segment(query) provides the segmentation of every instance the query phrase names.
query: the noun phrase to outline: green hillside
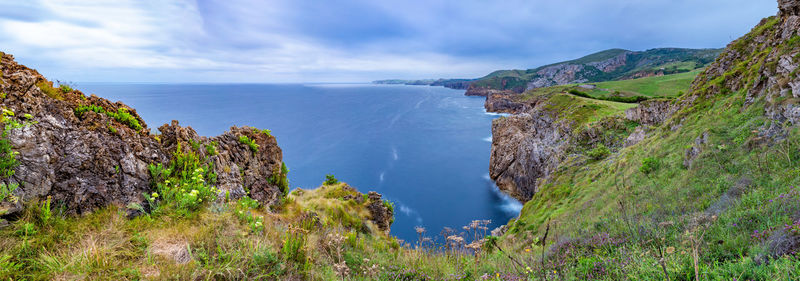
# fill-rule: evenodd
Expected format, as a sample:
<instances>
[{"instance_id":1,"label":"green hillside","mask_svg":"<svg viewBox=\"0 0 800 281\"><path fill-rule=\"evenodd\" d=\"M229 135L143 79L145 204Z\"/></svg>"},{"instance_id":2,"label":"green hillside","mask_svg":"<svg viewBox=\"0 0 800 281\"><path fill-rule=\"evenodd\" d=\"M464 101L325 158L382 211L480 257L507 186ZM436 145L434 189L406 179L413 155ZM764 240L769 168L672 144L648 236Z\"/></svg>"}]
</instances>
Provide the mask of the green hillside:
<instances>
[{"instance_id":1,"label":"green hillside","mask_svg":"<svg viewBox=\"0 0 800 281\"><path fill-rule=\"evenodd\" d=\"M689 72L702 68L714 60L720 53L722 49L691 49L663 48L637 52L620 49L613 49L599 52L574 60L562 62L525 70L498 70L473 82L471 87L478 88L501 90L511 90L521 92L529 87L530 82L546 83L545 86L575 83L580 81L587 82L599 82L635 78L642 75L660 74L665 75ZM607 69L597 69L598 65L603 65L611 62L614 66ZM616 58L624 58L624 61L615 63ZM576 66L580 70L576 73L571 72Z\"/></svg>"},{"instance_id":2,"label":"green hillside","mask_svg":"<svg viewBox=\"0 0 800 281\"><path fill-rule=\"evenodd\" d=\"M703 69L698 69L690 72L668 75L635 79L612 81L593 83L597 88L588 92L589 94L595 96L611 95L617 92L623 96L671 97L679 96L681 92L685 93L689 88L692 82Z\"/></svg>"}]
</instances>

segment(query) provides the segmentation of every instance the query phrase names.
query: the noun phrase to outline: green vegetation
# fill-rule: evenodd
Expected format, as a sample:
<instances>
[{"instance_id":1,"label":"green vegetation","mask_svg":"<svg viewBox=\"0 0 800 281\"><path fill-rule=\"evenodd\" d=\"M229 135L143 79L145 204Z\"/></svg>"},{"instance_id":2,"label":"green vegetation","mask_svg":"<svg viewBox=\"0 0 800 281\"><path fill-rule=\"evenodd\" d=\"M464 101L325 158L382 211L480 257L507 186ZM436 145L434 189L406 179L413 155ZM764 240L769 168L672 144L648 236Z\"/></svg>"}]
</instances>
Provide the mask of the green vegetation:
<instances>
[{"instance_id":1,"label":"green vegetation","mask_svg":"<svg viewBox=\"0 0 800 281\"><path fill-rule=\"evenodd\" d=\"M13 193L18 187L19 185L15 183L13 184L7 184L4 183L0 184L0 202L6 201L7 200L11 202L16 202L17 200Z\"/></svg>"},{"instance_id":2,"label":"green vegetation","mask_svg":"<svg viewBox=\"0 0 800 281\"><path fill-rule=\"evenodd\" d=\"M106 112L106 115L110 116L110 117L136 131L141 131L143 128L135 117L130 114L125 108L120 108L115 112Z\"/></svg>"},{"instance_id":3,"label":"green vegetation","mask_svg":"<svg viewBox=\"0 0 800 281\"><path fill-rule=\"evenodd\" d=\"M74 110L74 114L79 118L83 118L84 113L91 111L100 114L104 114L112 118L118 122L136 131L141 131L143 128L139 122L137 118L130 114L127 109L123 108L119 108L116 112L112 111L106 111L102 106L92 105L79 105Z\"/></svg>"},{"instance_id":4,"label":"green vegetation","mask_svg":"<svg viewBox=\"0 0 800 281\"><path fill-rule=\"evenodd\" d=\"M624 64L609 72L603 72L588 64L595 62L599 62L611 59L629 51L620 49L611 49L586 56L575 60L542 66L534 69L522 70L499 70L475 81L473 85L477 87L501 90L512 90L520 92L527 88L527 83L542 76L537 72L545 68L560 65L575 65L584 66L583 70L576 73L575 80L584 79L591 83L598 82L627 79L640 74L649 74L662 73L667 75L682 73L686 76L693 76L697 74L697 70L713 62L720 53L721 49L685 49L666 48L662 49L655 49L639 52L630 52ZM652 93L648 88L639 93L644 96L663 95L673 95L668 86L663 89ZM664 83L680 83L678 81ZM690 77L688 82L692 82Z\"/></svg>"},{"instance_id":5,"label":"green vegetation","mask_svg":"<svg viewBox=\"0 0 800 281\"><path fill-rule=\"evenodd\" d=\"M255 141L246 136L243 135L239 137L239 142L248 146L253 153L257 153L259 150L259 145L255 143Z\"/></svg>"},{"instance_id":6,"label":"green vegetation","mask_svg":"<svg viewBox=\"0 0 800 281\"><path fill-rule=\"evenodd\" d=\"M642 142L621 150L608 161L589 162L584 165L561 166L524 207L519 218L512 222L505 241L517 241L515 248L531 247L532 251L546 251L544 259L539 258L533 271L548 272L548 279L571 280L693 280L697 277L703 280L793 280L799 277L800 261L796 254L799 237L794 229L800 229L797 186L800 182L800 131L790 126L786 137L767 143L761 138L763 130L776 122L767 118L764 113L769 104L762 96L745 106L747 91L758 78L768 52L788 48L781 46L741 52L751 56L735 63L729 72L717 77L697 77L706 83L686 94L704 97L677 113L665 124L657 128ZM701 150L688 169L683 166L687 148L696 146ZM543 234L548 231L563 238L542 242ZM699 146L694 141L706 131L709 135L707 143ZM773 31L762 26L753 31L767 33ZM758 44L737 42L733 46L752 46ZM738 83L737 90L727 88ZM775 24L769 19L765 25Z\"/></svg>"},{"instance_id":7,"label":"green vegetation","mask_svg":"<svg viewBox=\"0 0 800 281\"><path fill-rule=\"evenodd\" d=\"M65 84L62 84L59 86L59 90L64 94L72 92L73 90L69 85Z\"/></svg>"},{"instance_id":8,"label":"green vegetation","mask_svg":"<svg viewBox=\"0 0 800 281\"><path fill-rule=\"evenodd\" d=\"M339 181L331 174L327 174L325 177L324 185L334 185L339 183Z\"/></svg>"},{"instance_id":9,"label":"green vegetation","mask_svg":"<svg viewBox=\"0 0 800 281\"><path fill-rule=\"evenodd\" d=\"M587 156L594 160L600 160L605 158L612 152L603 144L599 144L594 148L592 149L587 152Z\"/></svg>"},{"instance_id":10,"label":"green vegetation","mask_svg":"<svg viewBox=\"0 0 800 281\"><path fill-rule=\"evenodd\" d=\"M279 172L278 170L274 171L269 179L270 183L278 186L280 191L285 195L289 193L289 187L288 176L289 170L285 163L282 162Z\"/></svg>"},{"instance_id":11,"label":"green vegetation","mask_svg":"<svg viewBox=\"0 0 800 281\"><path fill-rule=\"evenodd\" d=\"M19 199L12 193L19 187L19 183L8 183L5 181L16 173L16 169L19 165L17 158L18 152L14 151L8 137L12 130L32 125L37 123L30 114L24 114L25 121L21 122L15 119L15 113L3 107L0 116L0 126L2 126L2 133L0 133L0 181L4 181L0 185L0 202L6 201L15 202Z\"/></svg>"},{"instance_id":12,"label":"green vegetation","mask_svg":"<svg viewBox=\"0 0 800 281\"><path fill-rule=\"evenodd\" d=\"M59 100L64 100L64 98L61 91L58 90L52 87L51 83L43 80L41 81L36 83L36 86L49 97Z\"/></svg>"},{"instance_id":13,"label":"green vegetation","mask_svg":"<svg viewBox=\"0 0 800 281\"><path fill-rule=\"evenodd\" d=\"M558 114L559 119L566 119L574 122L575 125L585 124L598 121L606 117L615 116L622 116L625 110L637 106L634 104L613 102L573 96L566 94L555 94L547 99L545 109L549 111Z\"/></svg>"},{"instance_id":14,"label":"green vegetation","mask_svg":"<svg viewBox=\"0 0 800 281\"><path fill-rule=\"evenodd\" d=\"M206 150L206 153L209 155L207 156L212 156L217 155L217 151L216 149L218 144L214 141L211 141L210 143L205 146Z\"/></svg>"},{"instance_id":15,"label":"green vegetation","mask_svg":"<svg viewBox=\"0 0 800 281\"><path fill-rule=\"evenodd\" d=\"M694 71L677 74L650 77L635 79L593 83L597 88L589 92L589 94L596 97L607 96L617 92L623 96L629 97L634 96L659 97L676 97L680 91L687 91L695 77L703 70L699 69Z\"/></svg>"},{"instance_id":16,"label":"green vegetation","mask_svg":"<svg viewBox=\"0 0 800 281\"><path fill-rule=\"evenodd\" d=\"M200 159L198 155L192 150L183 151L179 144L173 155L168 168L160 164L155 165L151 164L149 168L151 175L154 180L153 193L144 195L150 206L152 215L173 213L185 217L191 216L207 203L212 201L216 198L219 191L213 185L216 180L216 175L210 165Z\"/></svg>"},{"instance_id":17,"label":"green vegetation","mask_svg":"<svg viewBox=\"0 0 800 281\"><path fill-rule=\"evenodd\" d=\"M474 221L458 230L429 231L417 226L418 241L400 241L386 234L375 220L374 206L394 207L389 201L376 202L329 174L319 189L288 191L285 164L268 181L285 187L277 205L267 207L246 196L233 202L227 192L223 200L213 185L215 177L207 159L200 159L202 146L193 144L190 151L176 150L167 166L150 165L154 192L145 195L149 206L129 205L143 214L130 220L124 211L112 205L79 217L64 215L56 201L28 202L21 217L0 231L0 280L98 279L291 280L800 280L800 127L765 114L766 109L798 103L795 98L748 95L748 90L769 77L760 76L773 67L768 55L797 52L800 39L787 40L783 45L762 46L760 35L776 38L776 19L769 19L730 47L747 58L731 60L732 69L721 75L700 73L693 88L676 99L686 105L663 124L649 127L644 140L624 148L618 142L641 124L621 118L622 112L637 105L603 100L590 93L572 92L574 84L530 91L519 98L534 99L561 121L568 121L579 141L566 158L540 186L502 237L487 237L489 221ZM3 110L4 131L16 126L13 112ZM644 92L650 88L630 82L616 85ZM13 151L4 149L0 141L0 154L13 159ZM255 143L244 135L243 144ZM95 109L86 107L77 116ZM693 165L682 164L691 156ZM687 66L675 63L675 70ZM615 53L597 54L603 58Z\"/></svg>"}]
</instances>

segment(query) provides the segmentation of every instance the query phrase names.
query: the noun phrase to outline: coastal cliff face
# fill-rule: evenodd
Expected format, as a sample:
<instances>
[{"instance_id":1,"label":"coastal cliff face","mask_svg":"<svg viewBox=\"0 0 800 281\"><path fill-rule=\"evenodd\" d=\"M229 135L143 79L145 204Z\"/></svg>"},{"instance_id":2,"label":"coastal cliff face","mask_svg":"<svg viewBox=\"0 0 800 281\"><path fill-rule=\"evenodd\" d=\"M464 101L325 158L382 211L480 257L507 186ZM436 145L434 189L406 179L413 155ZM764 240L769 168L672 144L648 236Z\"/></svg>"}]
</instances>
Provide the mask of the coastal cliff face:
<instances>
[{"instance_id":1,"label":"coastal cliff face","mask_svg":"<svg viewBox=\"0 0 800 281\"><path fill-rule=\"evenodd\" d=\"M2 54L0 89L3 94L0 103L4 111L4 128L18 164L9 167L12 174L2 181L8 185L20 185L15 191L16 202L2 202L4 216L12 216L22 209L22 202L49 198L57 205L63 205L68 213L83 213L110 204L125 206L130 203L144 204L143 195L151 189L151 176L148 168L149 164L167 164L180 142L184 149L191 149L194 141L195 150L212 162L217 174L220 192L228 192L235 197L242 197L248 189L251 195L267 204L274 202L284 191L267 180L281 171L281 151L273 137L250 128L233 128L222 135L212 138L200 137L190 128L179 127L177 121L160 128L162 136L151 134L147 125L134 109L119 102L114 103L95 96L88 97L79 91L66 87L56 87L36 71L16 63L12 55ZM239 136L248 136L260 149L256 152L239 141ZM207 155L212 141L216 146L214 155Z\"/></svg>"},{"instance_id":2,"label":"coastal cliff face","mask_svg":"<svg viewBox=\"0 0 800 281\"><path fill-rule=\"evenodd\" d=\"M780 140L788 135L787 128L800 124L800 76L800 37L797 33L800 28L800 4L796 1L778 1L781 8L779 16L765 19L749 34L731 43L725 51L692 83L689 93L676 99L656 99L644 101L616 117L630 128L594 121L587 123L574 122L559 116L564 109L553 110L553 95L536 97L527 101L522 100L518 94L499 93L491 89L480 89L488 93L486 110L516 114L509 117L495 120L493 124L492 156L490 162L490 175L502 190L523 201L529 200L549 178L555 170L568 166L574 166L587 162L587 149L594 148L599 141L612 150L632 146L642 141L658 127L668 131L679 131L687 120L686 116L696 111L699 104L707 103L712 97L744 91L745 95L743 102L744 108L764 102L764 117L770 120L757 129L758 138L750 141L750 146L770 140ZM687 168L701 154L708 140L708 132L701 131L692 137L694 140L684 154L682 165ZM620 131L610 142L600 135L591 133L586 129L594 126ZM618 64L610 63L599 66L612 68ZM715 118L710 115L704 118Z\"/></svg>"},{"instance_id":3,"label":"coastal cliff face","mask_svg":"<svg viewBox=\"0 0 800 281\"><path fill-rule=\"evenodd\" d=\"M566 122L558 120L556 114L541 108L535 108L531 111L495 120L492 125L492 140L490 163L490 176L502 191L522 201L527 201L535 194L539 181L547 177L561 162L570 143L569 137L570 125Z\"/></svg>"}]
</instances>

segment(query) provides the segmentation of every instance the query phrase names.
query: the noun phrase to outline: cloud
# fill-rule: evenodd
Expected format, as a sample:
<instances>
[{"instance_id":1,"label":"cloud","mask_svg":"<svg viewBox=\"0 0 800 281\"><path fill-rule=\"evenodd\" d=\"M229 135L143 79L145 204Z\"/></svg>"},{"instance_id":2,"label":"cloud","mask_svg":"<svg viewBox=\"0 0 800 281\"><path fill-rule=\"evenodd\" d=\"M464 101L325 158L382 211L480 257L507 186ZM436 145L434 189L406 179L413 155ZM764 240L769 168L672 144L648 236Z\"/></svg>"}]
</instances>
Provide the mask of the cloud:
<instances>
[{"instance_id":1,"label":"cloud","mask_svg":"<svg viewBox=\"0 0 800 281\"><path fill-rule=\"evenodd\" d=\"M644 49L658 47L720 47L746 32L761 19L776 12L775 0L657 0L653 1L627 0L610 1L580 0L566 2L513 0L498 2L475 0L417 0L395 1L345 0L334 3L306 0L240 0L88 1L40 0L0 2L0 49L13 54L21 61L56 79L78 81L230 82L366 81L383 78L478 77L501 68L525 68L576 57L608 48Z\"/></svg>"}]
</instances>

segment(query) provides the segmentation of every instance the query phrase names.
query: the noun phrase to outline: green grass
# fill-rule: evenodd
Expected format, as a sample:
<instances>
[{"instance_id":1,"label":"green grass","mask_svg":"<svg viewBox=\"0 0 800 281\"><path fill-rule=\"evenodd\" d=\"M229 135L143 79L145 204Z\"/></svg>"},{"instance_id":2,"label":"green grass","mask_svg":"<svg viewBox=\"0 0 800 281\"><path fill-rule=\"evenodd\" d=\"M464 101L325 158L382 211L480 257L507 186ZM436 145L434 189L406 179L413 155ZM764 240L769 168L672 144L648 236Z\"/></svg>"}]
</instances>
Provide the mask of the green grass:
<instances>
[{"instance_id":1,"label":"green grass","mask_svg":"<svg viewBox=\"0 0 800 281\"><path fill-rule=\"evenodd\" d=\"M143 127L138 120L138 119L128 112L128 110L124 108L119 108L116 112L112 111L108 111L101 106L93 105L79 105L73 110L76 117L83 118L84 113L91 111L100 114L104 114L112 118L118 122L136 131L141 131Z\"/></svg>"},{"instance_id":2,"label":"green grass","mask_svg":"<svg viewBox=\"0 0 800 281\"><path fill-rule=\"evenodd\" d=\"M667 97L677 97L682 92L687 92L692 82L695 78L702 70L694 70L694 71L676 74L627 80L612 81L592 83L598 87L593 90L589 90L589 94L593 96L607 96L617 92L625 96Z\"/></svg>"},{"instance_id":3,"label":"green grass","mask_svg":"<svg viewBox=\"0 0 800 281\"><path fill-rule=\"evenodd\" d=\"M585 124L597 121L610 116L622 116L625 110L635 107L636 104L623 103L579 97L568 94L559 93L548 98L544 108L549 111L557 113L559 118L574 121L576 125Z\"/></svg>"}]
</instances>

